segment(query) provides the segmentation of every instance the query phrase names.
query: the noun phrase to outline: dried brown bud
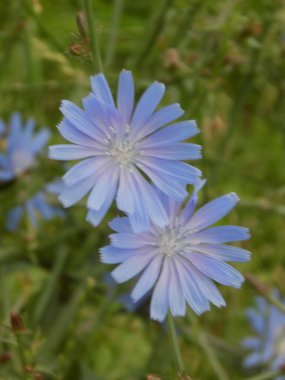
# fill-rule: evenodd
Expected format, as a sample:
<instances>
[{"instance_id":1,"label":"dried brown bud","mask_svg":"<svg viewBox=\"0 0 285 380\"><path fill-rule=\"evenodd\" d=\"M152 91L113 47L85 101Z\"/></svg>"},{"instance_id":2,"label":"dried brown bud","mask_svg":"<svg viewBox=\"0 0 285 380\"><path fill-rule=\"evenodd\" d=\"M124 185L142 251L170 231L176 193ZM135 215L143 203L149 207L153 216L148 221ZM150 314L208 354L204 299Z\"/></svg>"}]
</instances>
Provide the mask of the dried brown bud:
<instances>
[{"instance_id":1,"label":"dried brown bud","mask_svg":"<svg viewBox=\"0 0 285 380\"><path fill-rule=\"evenodd\" d=\"M10 321L12 329L15 332L23 332L25 329L25 327L22 319L19 313L15 312L11 312L10 317Z\"/></svg>"},{"instance_id":2,"label":"dried brown bud","mask_svg":"<svg viewBox=\"0 0 285 380\"><path fill-rule=\"evenodd\" d=\"M43 375L41 373L37 372L36 374L35 372L34 379L37 380L44 380Z\"/></svg>"},{"instance_id":3,"label":"dried brown bud","mask_svg":"<svg viewBox=\"0 0 285 380\"><path fill-rule=\"evenodd\" d=\"M80 35L83 39L87 39L88 37L87 26L86 17L84 13L85 12L78 12L76 16L76 21L78 30Z\"/></svg>"},{"instance_id":4,"label":"dried brown bud","mask_svg":"<svg viewBox=\"0 0 285 380\"><path fill-rule=\"evenodd\" d=\"M70 53L75 56L80 56L82 53L82 47L81 45L77 43L78 44L72 44L69 48Z\"/></svg>"},{"instance_id":5,"label":"dried brown bud","mask_svg":"<svg viewBox=\"0 0 285 380\"><path fill-rule=\"evenodd\" d=\"M279 367L279 369L281 373L285 373L285 363L283 364Z\"/></svg>"},{"instance_id":6,"label":"dried brown bud","mask_svg":"<svg viewBox=\"0 0 285 380\"><path fill-rule=\"evenodd\" d=\"M149 376L148 374L146 380L164 380L162 378L157 375L153 374L149 374Z\"/></svg>"},{"instance_id":7,"label":"dried brown bud","mask_svg":"<svg viewBox=\"0 0 285 380\"><path fill-rule=\"evenodd\" d=\"M12 357L10 352L6 352L0 355L0 363L5 363L11 360L11 356Z\"/></svg>"},{"instance_id":8,"label":"dried brown bud","mask_svg":"<svg viewBox=\"0 0 285 380\"><path fill-rule=\"evenodd\" d=\"M259 293L264 294L268 293L268 289L266 285L257 280L252 274L248 273L244 275L246 279Z\"/></svg>"}]
</instances>

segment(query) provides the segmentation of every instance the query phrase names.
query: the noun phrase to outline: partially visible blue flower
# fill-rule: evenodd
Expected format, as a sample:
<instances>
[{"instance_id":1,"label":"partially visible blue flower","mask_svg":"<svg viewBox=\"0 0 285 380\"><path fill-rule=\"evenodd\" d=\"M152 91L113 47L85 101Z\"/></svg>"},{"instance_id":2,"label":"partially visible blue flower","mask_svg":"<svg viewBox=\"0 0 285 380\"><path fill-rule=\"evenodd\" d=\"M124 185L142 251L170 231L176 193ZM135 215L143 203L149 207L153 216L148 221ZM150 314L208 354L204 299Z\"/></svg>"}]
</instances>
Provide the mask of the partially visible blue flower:
<instances>
[{"instance_id":1,"label":"partially visible blue flower","mask_svg":"<svg viewBox=\"0 0 285 380\"><path fill-rule=\"evenodd\" d=\"M58 128L63 137L73 144L51 146L49 155L51 159L64 160L82 160L70 169L63 178L67 188L60 194L60 199L65 207L72 206L90 192L87 202L88 213L87 220L94 225L98 225L116 198L118 208L128 214L135 232L141 232L149 226L150 222L161 227L167 225L168 218L161 201L151 184L147 181L146 176L164 193L176 200L183 200L187 195L184 184L194 184L200 174L199 170L179 160L195 160L200 158L200 146L196 144L181 142L197 134L198 130L194 121L190 120L171 123L185 113L178 104L172 104L155 111L165 92L165 86L161 83L155 82L146 89L135 108L135 94L133 78L130 71L123 70L119 78L117 99L115 103L108 84L102 73L91 77L92 93L83 100L83 110L65 99L62 103L61 108L64 118Z\"/></svg>"},{"instance_id":2,"label":"partially visible blue flower","mask_svg":"<svg viewBox=\"0 0 285 380\"><path fill-rule=\"evenodd\" d=\"M243 249L223 244L233 241L241 241L249 238L249 233L247 228L235 226L225 226L209 227L230 212L239 200L235 193L228 194L208 203L195 212L195 208L197 201L197 192L204 182L202 180L197 186L192 196L184 208L181 207L181 202L176 202L172 200L157 189L156 193L166 210L170 221L164 228L153 225L145 232L136 234L133 230L128 217L116 218L110 223L111 228L118 233L111 235L111 244L101 249L101 258L104 263L114 264L122 263L111 273L117 282L124 282L140 274L140 276L131 294L134 301L138 300L153 288L150 310L151 318L159 321L163 321L169 309L173 316L185 316L187 303L196 313L200 314L210 309L209 301L219 307L224 306L225 302L216 286L212 280L228 286L239 288L244 280L243 276L236 270L226 263L227 261L240 262L247 261L251 254Z\"/></svg>"},{"instance_id":3,"label":"partially visible blue flower","mask_svg":"<svg viewBox=\"0 0 285 380\"><path fill-rule=\"evenodd\" d=\"M13 113L9 124L5 127L2 121L0 123L0 133L1 135L5 134L6 139L5 146L5 150L0 153L0 181L10 181L36 164L36 155L41 151L48 141L50 134L49 130L46 128L42 128L38 133L34 133L35 121L30 119L25 123L22 122L20 113Z\"/></svg>"},{"instance_id":4,"label":"partially visible blue flower","mask_svg":"<svg viewBox=\"0 0 285 380\"><path fill-rule=\"evenodd\" d=\"M259 296L261 297L256 297L256 308L248 308L246 312L254 333L254 335L244 339L242 343L245 348L251 351L245 360L243 364L247 367L254 367L262 365L266 366L273 370L276 370L285 364L285 314L283 313L273 305L267 302L266 298ZM275 291L275 295L285 306L285 299L280 296L279 292ZM285 375L281 377L277 379L285 379Z\"/></svg>"},{"instance_id":5,"label":"partially visible blue flower","mask_svg":"<svg viewBox=\"0 0 285 380\"><path fill-rule=\"evenodd\" d=\"M62 217L64 214L63 210L59 207L50 204L50 199L49 199L51 195L58 195L62 189L63 185L61 181L55 181L47 185L46 185L44 189L31 198L24 202L11 209L8 213L7 217L6 226L7 230L11 231L15 231L19 226L23 218L27 217L29 221L34 227L38 227L38 220L40 216L46 220L50 220L56 217Z\"/></svg>"}]
</instances>

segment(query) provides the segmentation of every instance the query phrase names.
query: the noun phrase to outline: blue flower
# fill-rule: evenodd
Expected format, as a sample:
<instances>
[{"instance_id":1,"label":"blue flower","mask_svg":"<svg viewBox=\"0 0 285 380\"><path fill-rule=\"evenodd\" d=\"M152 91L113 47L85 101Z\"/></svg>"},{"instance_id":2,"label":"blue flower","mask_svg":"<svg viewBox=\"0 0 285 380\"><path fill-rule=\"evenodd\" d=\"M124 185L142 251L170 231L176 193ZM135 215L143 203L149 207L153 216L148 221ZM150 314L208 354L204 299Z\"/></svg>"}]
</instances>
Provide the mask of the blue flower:
<instances>
[{"instance_id":1,"label":"blue flower","mask_svg":"<svg viewBox=\"0 0 285 380\"><path fill-rule=\"evenodd\" d=\"M73 144L50 146L50 158L60 160L72 160L85 159L71 168L65 175L63 179L67 187L60 195L60 199L65 207L73 205L90 192L87 202L88 214L87 219L94 225L98 225L115 199L119 209L128 214L135 232L141 232L149 226L150 222L161 227L167 225L168 218L160 199L152 186L145 177L149 178L161 191L176 200L183 200L187 195L184 184L193 184L200 174L199 170L179 160L194 160L200 158L200 146L196 144L181 142L199 133L195 122L190 120L172 123L184 113L178 104L172 104L155 111L165 92L165 86L161 83L155 82L147 88L134 109L134 84L131 72L123 70L119 78L117 100L115 105L108 83L102 73L91 77L92 93L83 100L83 110L69 101L63 101L61 107L64 118L58 128L63 137Z\"/></svg>"},{"instance_id":2,"label":"blue flower","mask_svg":"<svg viewBox=\"0 0 285 380\"><path fill-rule=\"evenodd\" d=\"M42 128L40 132L34 134L35 120L29 119L24 125L22 121L20 113L13 113L8 128L6 128L1 120L0 125L0 133L1 137L6 135L5 148L3 153L0 153L0 181L9 181L15 178L36 164L36 156L43 148L49 139L50 133L48 129Z\"/></svg>"},{"instance_id":3,"label":"blue flower","mask_svg":"<svg viewBox=\"0 0 285 380\"><path fill-rule=\"evenodd\" d=\"M55 181L45 186L43 190L39 192L31 198L17 206L11 209L8 213L7 217L6 226L7 230L11 231L15 231L19 226L23 218L26 216L31 224L35 227L39 226L38 225L38 217L40 216L46 220L50 220L55 217L62 217L64 214L62 209L56 206L50 204L50 199L49 199L51 195L58 195L61 190L63 186L61 181Z\"/></svg>"},{"instance_id":4,"label":"blue flower","mask_svg":"<svg viewBox=\"0 0 285 380\"><path fill-rule=\"evenodd\" d=\"M204 182L202 180L197 186L191 198L183 209L180 202L172 200L157 189L157 195L167 211L169 222L166 226L160 227L153 225L145 232L136 234L133 230L128 217L116 218L109 224L117 233L111 235L111 244L101 249L101 258L103 262L112 264L121 263L111 274L119 284L141 274L139 279L131 294L134 301L138 300L154 287L151 300L150 313L152 319L163 321L169 309L173 316L185 316L187 303L198 315L210 309L210 301L218 307L224 306L225 302L212 280L228 286L239 288L244 279L240 273L226 263L227 261L240 262L247 261L250 256L249 252L243 249L223 244L233 241L241 241L249 238L249 233L247 228L235 226L224 226L208 227L227 214L238 203L238 197L233 192L208 203L194 213L197 200L197 192Z\"/></svg>"},{"instance_id":5,"label":"blue flower","mask_svg":"<svg viewBox=\"0 0 285 380\"><path fill-rule=\"evenodd\" d=\"M264 297L256 297L256 308L248 308L246 312L255 335L244 339L242 343L245 348L251 351L244 362L245 367L254 367L262 365L268 366L271 370L278 370L283 365L285 365L285 314L271 304L268 303ZM282 299L279 293L275 290L275 295L285 306L285 298ZM277 379L285 379L285 376L281 377Z\"/></svg>"}]
</instances>

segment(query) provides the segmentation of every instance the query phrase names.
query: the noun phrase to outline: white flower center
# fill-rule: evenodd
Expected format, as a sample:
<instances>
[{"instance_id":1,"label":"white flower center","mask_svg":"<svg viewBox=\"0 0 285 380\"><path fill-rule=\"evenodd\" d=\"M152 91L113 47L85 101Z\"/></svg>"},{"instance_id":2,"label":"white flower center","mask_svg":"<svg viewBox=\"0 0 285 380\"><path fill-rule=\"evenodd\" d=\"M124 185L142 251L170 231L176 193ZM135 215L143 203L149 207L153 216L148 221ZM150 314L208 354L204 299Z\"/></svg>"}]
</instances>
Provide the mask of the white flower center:
<instances>
[{"instance_id":1,"label":"white flower center","mask_svg":"<svg viewBox=\"0 0 285 380\"><path fill-rule=\"evenodd\" d=\"M159 251L162 255L169 256L174 256L180 253L180 252L183 248L184 244L183 239L181 239L181 228L178 226L174 224L167 227L160 231L158 237L158 247Z\"/></svg>"},{"instance_id":2,"label":"white flower center","mask_svg":"<svg viewBox=\"0 0 285 380\"><path fill-rule=\"evenodd\" d=\"M26 151L22 150L17 150L12 154L11 159L12 165L14 173L17 175L21 174L23 172L31 166L32 166L33 162L33 155L30 153Z\"/></svg>"},{"instance_id":3,"label":"white flower center","mask_svg":"<svg viewBox=\"0 0 285 380\"><path fill-rule=\"evenodd\" d=\"M111 155L120 166L131 167L134 162L136 156L137 156L138 152L136 148L136 142L130 138L130 127L126 124L124 133L122 136L118 136L114 128L112 127L110 128L113 133L113 136L110 136L107 141L109 149L108 150L108 154Z\"/></svg>"}]
</instances>

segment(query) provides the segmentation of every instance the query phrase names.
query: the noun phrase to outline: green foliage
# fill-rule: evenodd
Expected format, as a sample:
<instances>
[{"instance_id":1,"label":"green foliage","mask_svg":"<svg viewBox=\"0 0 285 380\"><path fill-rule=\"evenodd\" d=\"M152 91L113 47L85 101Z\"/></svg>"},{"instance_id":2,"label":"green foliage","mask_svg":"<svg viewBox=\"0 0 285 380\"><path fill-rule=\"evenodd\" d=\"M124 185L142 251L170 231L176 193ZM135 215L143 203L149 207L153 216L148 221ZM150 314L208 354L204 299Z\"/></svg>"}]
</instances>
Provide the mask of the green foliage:
<instances>
[{"instance_id":1,"label":"green foliage","mask_svg":"<svg viewBox=\"0 0 285 380\"><path fill-rule=\"evenodd\" d=\"M232 191L237 192L241 199L240 207L229 218L229 222L250 227L253 237L243 246L253 252L252 262L238 266L242 273L251 272L270 287L278 287L284 294L285 194L284 146L285 70L285 37L284 33L285 5L283 0L236 1L208 0L112 1L92 1L105 72L114 90L119 71L124 67L133 70L139 95L150 81L159 80L167 84L166 103L179 101L189 117L197 120L201 133L197 141L203 145L203 158L199 164L208 182L204 200ZM177 378L173 356L163 327L149 320L147 305L130 314L118 301L117 296L129 291L129 285L110 290L102 275L111 269L100 263L98 250L106 243L109 230L107 222L116 212L111 212L96 230L85 221L85 209L83 204L72 207L64 220L42 222L38 230L26 224L16 233L5 232L5 214L19 199L33 194L46 183L63 172L61 164L43 159L35 169L6 187L0 186L1 225L0 267L0 380L32 379L59 380L140 380L153 373L163 380ZM52 142L61 142L56 126L61 117L58 109L61 99L68 99L78 104L89 91L89 76L94 73L89 42L76 28L76 14L84 7L79 0L14 0L0 3L0 76L1 118L7 121L11 113L17 110L36 119L38 127L46 125L53 131ZM214 361L220 362L228 379L234 380L250 375L241 368L243 353L239 341L250 331L243 310L252 303L254 293L247 282L240 291L225 288L221 290L227 302L227 308L220 310L215 309L200 318L194 331L192 318L178 319L179 337L187 370L193 379L219 379ZM10 311L19 311L26 329L20 335L10 330ZM211 350L205 352L205 339ZM22 360L20 346L24 352Z\"/></svg>"}]
</instances>

